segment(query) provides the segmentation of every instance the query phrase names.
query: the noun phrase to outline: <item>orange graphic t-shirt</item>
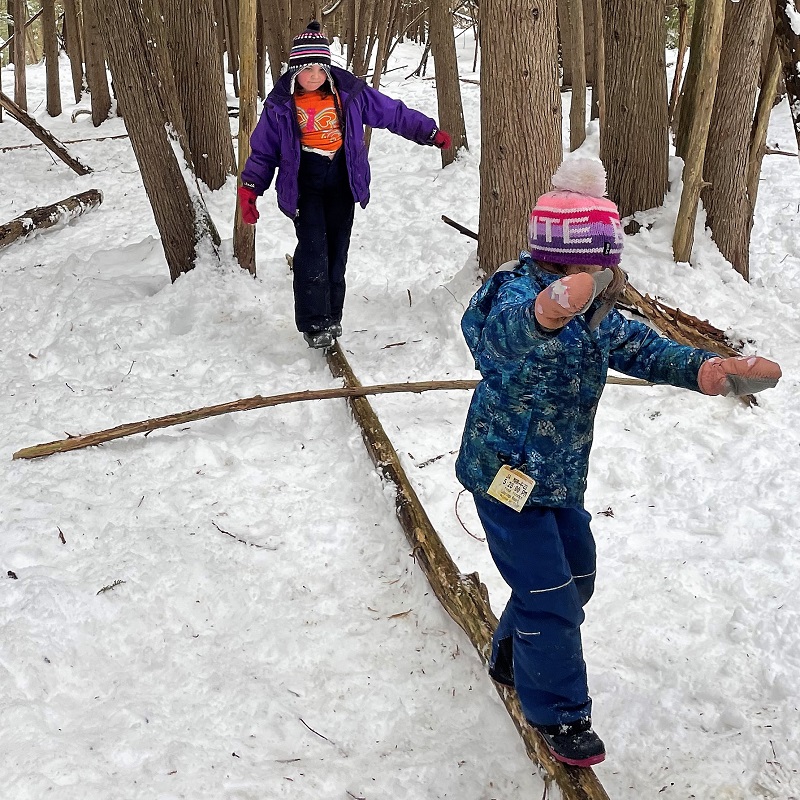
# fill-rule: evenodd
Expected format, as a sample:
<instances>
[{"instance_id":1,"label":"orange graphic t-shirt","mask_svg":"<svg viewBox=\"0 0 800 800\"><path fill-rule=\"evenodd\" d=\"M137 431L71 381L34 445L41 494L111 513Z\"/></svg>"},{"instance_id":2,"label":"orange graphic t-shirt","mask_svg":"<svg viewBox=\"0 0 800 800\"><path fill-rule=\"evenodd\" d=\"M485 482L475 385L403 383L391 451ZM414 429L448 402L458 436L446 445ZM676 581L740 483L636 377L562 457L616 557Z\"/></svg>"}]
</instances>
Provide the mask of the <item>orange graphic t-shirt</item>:
<instances>
[{"instance_id":1,"label":"orange graphic t-shirt","mask_svg":"<svg viewBox=\"0 0 800 800\"><path fill-rule=\"evenodd\" d=\"M342 136L333 96L329 94L325 96L319 91L296 93L295 99L297 118L301 134L301 146L334 152L339 149L342 143Z\"/></svg>"}]
</instances>

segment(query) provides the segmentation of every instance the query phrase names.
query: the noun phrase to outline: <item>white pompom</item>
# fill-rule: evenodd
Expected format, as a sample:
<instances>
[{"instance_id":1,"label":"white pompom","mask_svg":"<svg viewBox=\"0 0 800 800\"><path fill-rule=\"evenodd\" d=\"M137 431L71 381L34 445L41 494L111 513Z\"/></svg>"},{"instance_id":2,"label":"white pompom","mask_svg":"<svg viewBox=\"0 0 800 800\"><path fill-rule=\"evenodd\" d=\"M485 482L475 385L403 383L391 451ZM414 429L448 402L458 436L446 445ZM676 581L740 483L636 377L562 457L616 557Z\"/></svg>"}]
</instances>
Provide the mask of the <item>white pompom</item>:
<instances>
[{"instance_id":1,"label":"white pompom","mask_svg":"<svg viewBox=\"0 0 800 800\"><path fill-rule=\"evenodd\" d=\"M553 176L552 181L555 188L576 192L594 197L603 197L606 192L606 173L602 163L593 159L575 157L564 161Z\"/></svg>"}]
</instances>

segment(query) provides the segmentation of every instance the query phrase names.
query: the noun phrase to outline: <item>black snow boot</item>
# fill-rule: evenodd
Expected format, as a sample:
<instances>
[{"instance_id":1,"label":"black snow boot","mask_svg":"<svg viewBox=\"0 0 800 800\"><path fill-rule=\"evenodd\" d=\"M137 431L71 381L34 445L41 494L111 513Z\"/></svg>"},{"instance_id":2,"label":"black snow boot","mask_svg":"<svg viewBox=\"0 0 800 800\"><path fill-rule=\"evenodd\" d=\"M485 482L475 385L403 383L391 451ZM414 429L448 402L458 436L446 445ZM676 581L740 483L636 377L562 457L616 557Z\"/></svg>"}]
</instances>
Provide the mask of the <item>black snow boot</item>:
<instances>
[{"instance_id":1,"label":"black snow boot","mask_svg":"<svg viewBox=\"0 0 800 800\"><path fill-rule=\"evenodd\" d=\"M331 335L333 339L337 339L341 337L343 332L342 328L341 323L333 323L326 329Z\"/></svg>"},{"instance_id":2,"label":"black snow boot","mask_svg":"<svg viewBox=\"0 0 800 800\"><path fill-rule=\"evenodd\" d=\"M303 336L310 348L319 349L327 349L333 346L334 339L329 330L320 330L322 331L304 332Z\"/></svg>"},{"instance_id":3,"label":"black snow boot","mask_svg":"<svg viewBox=\"0 0 800 800\"><path fill-rule=\"evenodd\" d=\"M601 762L605 759L605 750L603 742L592 729L590 717L573 722L560 725L542 726L534 726L544 740L549 750L557 760L570 765L580 767L588 767Z\"/></svg>"}]
</instances>

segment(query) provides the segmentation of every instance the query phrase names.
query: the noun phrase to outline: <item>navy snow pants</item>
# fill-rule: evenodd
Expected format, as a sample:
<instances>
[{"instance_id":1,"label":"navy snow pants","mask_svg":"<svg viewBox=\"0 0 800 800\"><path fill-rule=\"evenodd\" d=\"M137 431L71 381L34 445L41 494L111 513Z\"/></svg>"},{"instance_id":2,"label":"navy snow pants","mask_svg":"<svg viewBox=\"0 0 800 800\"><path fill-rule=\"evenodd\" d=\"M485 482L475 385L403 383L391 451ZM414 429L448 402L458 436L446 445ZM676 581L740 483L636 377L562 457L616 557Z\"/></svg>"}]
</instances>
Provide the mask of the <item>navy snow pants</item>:
<instances>
[{"instance_id":1,"label":"navy snow pants","mask_svg":"<svg viewBox=\"0 0 800 800\"><path fill-rule=\"evenodd\" d=\"M497 502L475 495L475 504L486 535L491 554L502 576L513 591L495 632L490 668L511 675L525 716L534 725L568 724L591 715L591 707L579 628L584 619L583 607L593 594L596 563L594 541L590 528L590 514L580 507L559 508L529 507L517 512Z\"/></svg>"},{"instance_id":2,"label":"navy snow pants","mask_svg":"<svg viewBox=\"0 0 800 800\"><path fill-rule=\"evenodd\" d=\"M298 213L294 221L298 241L293 258L293 282L296 326L302 333L319 331L341 322L345 293L345 273L355 206L349 183L343 146L332 159L320 154L302 151L300 163Z\"/></svg>"}]
</instances>

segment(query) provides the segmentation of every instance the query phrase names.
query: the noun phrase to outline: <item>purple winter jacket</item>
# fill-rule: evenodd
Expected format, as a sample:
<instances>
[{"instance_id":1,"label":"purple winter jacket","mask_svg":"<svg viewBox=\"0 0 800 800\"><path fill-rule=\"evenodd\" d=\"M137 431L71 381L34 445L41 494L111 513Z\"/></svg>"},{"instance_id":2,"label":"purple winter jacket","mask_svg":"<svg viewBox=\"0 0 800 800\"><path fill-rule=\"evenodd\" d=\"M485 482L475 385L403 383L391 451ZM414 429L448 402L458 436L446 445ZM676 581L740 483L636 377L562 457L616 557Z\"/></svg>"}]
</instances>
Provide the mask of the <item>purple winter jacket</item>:
<instances>
[{"instance_id":1,"label":"purple winter jacket","mask_svg":"<svg viewBox=\"0 0 800 800\"><path fill-rule=\"evenodd\" d=\"M355 201L365 208L369 200L370 169L364 138L364 125L389 130L419 144L431 144L438 129L434 120L377 91L349 72L336 67L330 67L341 104L341 114L344 119L344 147L350 186ZM300 136L293 96L290 92L291 76L287 71L278 81L266 99L264 109L250 140L251 153L241 174L242 184L262 195L270 185L277 167L276 189L279 208L288 216L294 219L298 208L298 178L301 151Z\"/></svg>"}]
</instances>

